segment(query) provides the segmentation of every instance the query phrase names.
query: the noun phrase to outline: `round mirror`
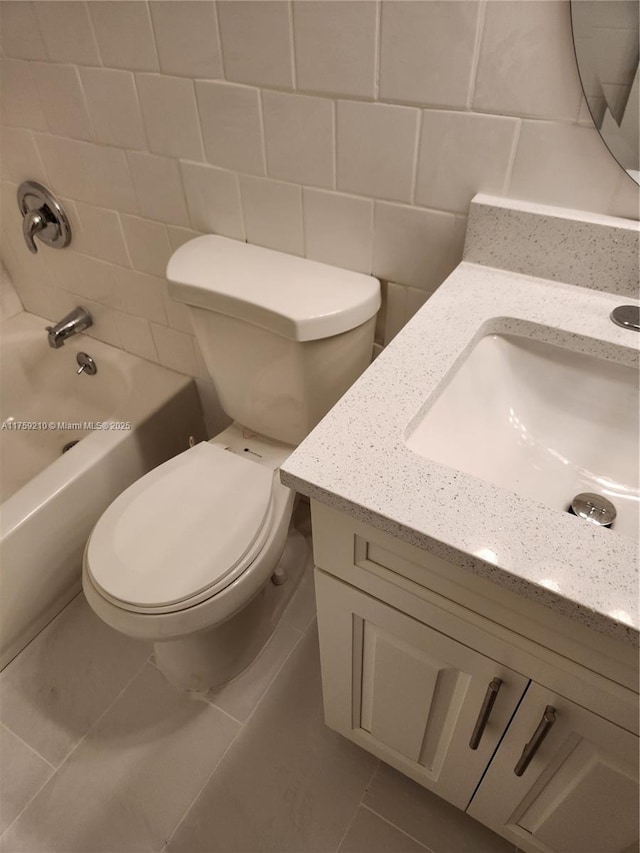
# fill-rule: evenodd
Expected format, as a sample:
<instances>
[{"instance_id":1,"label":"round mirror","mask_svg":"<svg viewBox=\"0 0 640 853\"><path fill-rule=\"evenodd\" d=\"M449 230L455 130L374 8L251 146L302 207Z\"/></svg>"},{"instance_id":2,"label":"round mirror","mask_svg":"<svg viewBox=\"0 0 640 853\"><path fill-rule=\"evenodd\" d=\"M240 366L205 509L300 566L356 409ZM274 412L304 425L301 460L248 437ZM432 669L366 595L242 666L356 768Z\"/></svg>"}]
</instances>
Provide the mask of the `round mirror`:
<instances>
[{"instance_id":1,"label":"round mirror","mask_svg":"<svg viewBox=\"0 0 640 853\"><path fill-rule=\"evenodd\" d=\"M574 45L581 82L585 97L594 122L608 148L621 166L636 182L640 184L639 123L640 94L638 65L639 61L639 5L637 0L571 0L571 13Z\"/></svg>"}]
</instances>

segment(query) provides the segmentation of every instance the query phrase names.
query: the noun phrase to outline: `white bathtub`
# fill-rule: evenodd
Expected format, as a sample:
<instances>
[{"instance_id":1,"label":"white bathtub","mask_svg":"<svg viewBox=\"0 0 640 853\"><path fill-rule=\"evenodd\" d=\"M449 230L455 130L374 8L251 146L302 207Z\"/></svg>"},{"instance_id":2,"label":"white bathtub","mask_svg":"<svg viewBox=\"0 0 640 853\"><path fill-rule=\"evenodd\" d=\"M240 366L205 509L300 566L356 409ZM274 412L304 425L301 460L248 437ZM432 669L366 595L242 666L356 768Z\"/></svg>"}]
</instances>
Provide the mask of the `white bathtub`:
<instances>
[{"instance_id":1,"label":"white bathtub","mask_svg":"<svg viewBox=\"0 0 640 853\"><path fill-rule=\"evenodd\" d=\"M190 435L198 441L206 437L198 395L193 380L80 334L55 351L47 345L46 320L24 312L0 324L0 488L0 670L14 657L81 588L81 558L86 539L99 516L120 492L149 470L188 447ZM96 376L77 375L76 352L85 351L94 358L98 368ZM131 424L132 429L77 429L70 425L110 421ZM15 422L38 425L39 429L14 429ZM80 439L78 444L62 455L63 445Z\"/></svg>"}]
</instances>

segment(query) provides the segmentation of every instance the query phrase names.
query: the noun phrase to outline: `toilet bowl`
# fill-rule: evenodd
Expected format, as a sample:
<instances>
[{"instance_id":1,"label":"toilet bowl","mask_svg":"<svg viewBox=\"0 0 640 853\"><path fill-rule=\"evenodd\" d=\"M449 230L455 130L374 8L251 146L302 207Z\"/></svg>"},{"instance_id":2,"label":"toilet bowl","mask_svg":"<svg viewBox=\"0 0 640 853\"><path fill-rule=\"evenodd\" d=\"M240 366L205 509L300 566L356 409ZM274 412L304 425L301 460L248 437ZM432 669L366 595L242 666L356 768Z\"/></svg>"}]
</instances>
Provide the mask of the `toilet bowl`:
<instances>
[{"instance_id":1,"label":"toilet bowl","mask_svg":"<svg viewBox=\"0 0 640 853\"><path fill-rule=\"evenodd\" d=\"M205 691L232 679L252 662L271 634L311 558L307 542L291 523L296 494L279 482L279 466L367 366L371 355L375 315L380 303L379 282L374 278L211 235L185 243L171 258L167 272L170 296L187 304L206 363L225 411L236 421L217 436L188 449L145 475L117 498L98 521L87 543L83 563L83 588L89 604L99 617L121 633L154 642L155 662L170 682L182 689Z\"/></svg>"},{"instance_id":2,"label":"toilet bowl","mask_svg":"<svg viewBox=\"0 0 640 853\"><path fill-rule=\"evenodd\" d=\"M132 637L154 641L156 661L170 681L182 689L205 690L227 681L249 664L269 637L302 576L309 549L303 535L290 526L296 494L279 482L278 468L293 448L256 436L234 424L209 442L202 442L154 469L122 493L101 517L88 540L83 561L83 588L90 606L111 627Z\"/></svg>"}]
</instances>

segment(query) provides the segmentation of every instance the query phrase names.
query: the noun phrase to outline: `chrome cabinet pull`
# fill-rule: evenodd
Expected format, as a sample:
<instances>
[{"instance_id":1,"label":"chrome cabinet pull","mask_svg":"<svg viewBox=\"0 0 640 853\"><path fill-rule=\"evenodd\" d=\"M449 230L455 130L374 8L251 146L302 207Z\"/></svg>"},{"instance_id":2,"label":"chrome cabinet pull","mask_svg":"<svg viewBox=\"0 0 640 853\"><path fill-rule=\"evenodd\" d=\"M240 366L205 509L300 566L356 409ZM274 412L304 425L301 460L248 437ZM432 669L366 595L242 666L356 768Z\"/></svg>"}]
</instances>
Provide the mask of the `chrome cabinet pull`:
<instances>
[{"instance_id":1,"label":"chrome cabinet pull","mask_svg":"<svg viewBox=\"0 0 640 853\"><path fill-rule=\"evenodd\" d=\"M479 745L502 683L502 679L494 678L490 683L487 690L474 727L469 743L470 749L476 750Z\"/></svg>"},{"instance_id":2,"label":"chrome cabinet pull","mask_svg":"<svg viewBox=\"0 0 640 853\"><path fill-rule=\"evenodd\" d=\"M556 710L551 706L547 705L540 722L530 741L526 744L520 757L514 769L515 775L519 777L523 775L536 753L556 721Z\"/></svg>"}]
</instances>

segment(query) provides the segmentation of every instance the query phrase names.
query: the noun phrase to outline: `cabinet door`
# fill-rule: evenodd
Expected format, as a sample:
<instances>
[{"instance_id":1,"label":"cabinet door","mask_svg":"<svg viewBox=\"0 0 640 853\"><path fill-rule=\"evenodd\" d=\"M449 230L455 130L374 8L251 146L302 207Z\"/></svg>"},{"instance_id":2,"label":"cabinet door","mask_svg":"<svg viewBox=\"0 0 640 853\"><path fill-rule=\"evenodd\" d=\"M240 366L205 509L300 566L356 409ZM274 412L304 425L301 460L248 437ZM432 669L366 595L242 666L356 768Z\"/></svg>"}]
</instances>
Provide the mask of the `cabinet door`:
<instances>
[{"instance_id":1,"label":"cabinet door","mask_svg":"<svg viewBox=\"0 0 640 853\"><path fill-rule=\"evenodd\" d=\"M468 813L500 834L514 841L522 850L561 853L630 853L638 850L639 791L638 786L638 740L636 736L537 684L532 683L468 809ZM516 776L514 770L525 744L531 741L547 705L554 708L556 719L522 776Z\"/></svg>"},{"instance_id":2,"label":"cabinet door","mask_svg":"<svg viewBox=\"0 0 640 853\"><path fill-rule=\"evenodd\" d=\"M525 677L316 569L316 592L325 715L326 724L462 809L466 807L528 683ZM468 745L490 684L496 677L502 681L478 747L472 750Z\"/></svg>"}]
</instances>

